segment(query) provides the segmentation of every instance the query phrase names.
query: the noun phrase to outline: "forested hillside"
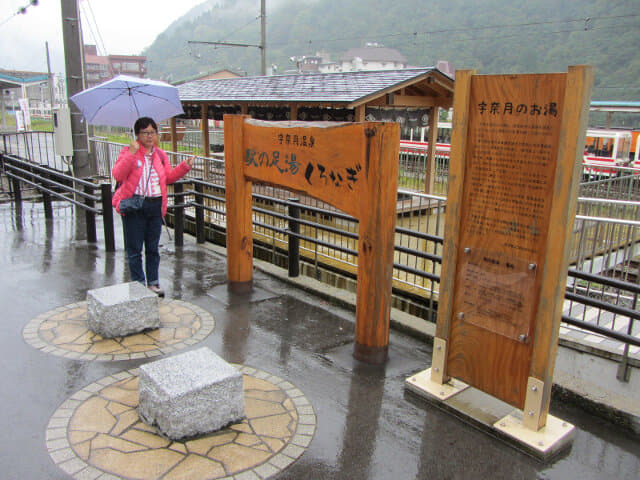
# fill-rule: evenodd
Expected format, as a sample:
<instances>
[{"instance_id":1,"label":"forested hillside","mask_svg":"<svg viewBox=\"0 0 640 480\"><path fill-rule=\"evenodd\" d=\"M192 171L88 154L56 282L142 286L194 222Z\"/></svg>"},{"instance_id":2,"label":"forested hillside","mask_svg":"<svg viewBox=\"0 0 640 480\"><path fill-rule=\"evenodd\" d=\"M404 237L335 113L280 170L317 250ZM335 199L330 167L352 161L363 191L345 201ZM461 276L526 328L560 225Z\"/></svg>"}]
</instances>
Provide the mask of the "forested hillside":
<instances>
[{"instance_id":1,"label":"forested hillside","mask_svg":"<svg viewBox=\"0 0 640 480\"><path fill-rule=\"evenodd\" d=\"M326 50L336 62L348 48L362 46L367 42L376 42L399 50L414 66L430 66L437 60L450 60L458 70L474 68L483 73L564 71L568 65L589 64L595 66L595 81L593 99L640 100L640 12L638 0L611 1L603 0L487 0L480 2L456 0L267 0L267 65L274 65L278 74L296 67L290 58ZM260 52L258 48L220 47L187 44L189 40L220 41L254 44L260 43L260 0L210 0L176 22L144 52L150 58L150 76L178 80L198 73L228 68L252 75L260 71Z\"/></svg>"}]
</instances>

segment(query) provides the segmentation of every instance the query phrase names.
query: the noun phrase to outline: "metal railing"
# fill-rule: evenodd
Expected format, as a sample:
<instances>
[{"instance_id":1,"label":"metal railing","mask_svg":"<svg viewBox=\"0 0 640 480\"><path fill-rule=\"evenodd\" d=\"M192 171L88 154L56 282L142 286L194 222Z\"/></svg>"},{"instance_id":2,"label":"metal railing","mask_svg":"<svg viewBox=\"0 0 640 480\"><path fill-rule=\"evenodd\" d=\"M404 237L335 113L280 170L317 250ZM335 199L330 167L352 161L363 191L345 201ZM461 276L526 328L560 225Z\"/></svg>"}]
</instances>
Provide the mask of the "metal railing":
<instances>
[{"instance_id":1,"label":"metal railing","mask_svg":"<svg viewBox=\"0 0 640 480\"><path fill-rule=\"evenodd\" d=\"M5 154L26 160L37 165L46 166L62 172L70 172L70 165L65 158L55 154L54 136L52 132L31 131L27 132L21 132L2 135L2 141L1 145Z\"/></svg>"},{"instance_id":2,"label":"metal railing","mask_svg":"<svg viewBox=\"0 0 640 480\"><path fill-rule=\"evenodd\" d=\"M570 242L571 269L568 276L563 325L574 332L599 335L606 341L615 341L614 350L620 354L621 365L627 365L640 349L640 309L637 299L639 291L637 267L640 239L640 201L636 200L640 187L638 170L623 169L618 176L603 178L585 177L580 187L581 193L591 193L578 199L578 212ZM343 288L354 289L357 269L357 243L358 221L311 197L291 198L291 192L270 186L254 185L253 229L254 233L254 254L290 270L321 279ZM436 319L446 203L446 197L419 193L401 188L398 192L398 214L396 227L393 282L394 306L432 321ZM209 241L225 244L226 216L223 158L218 155L214 158L197 157L195 167L184 180L175 185L170 201L170 220L174 224L176 245L182 244L183 231L191 231L199 242ZM106 177L122 146L93 139L92 148ZM187 154L168 151L173 165ZM625 379L624 371L618 378Z\"/></svg>"},{"instance_id":3,"label":"metal railing","mask_svg":"<svg viewBox=\"0 0 640 480\"><path fill-rule=\"evenodd\" d=\"M425 192L426 173L427 169L427 150L423 148L419 148L404 146L400 147L399 170L399 175L398 184L400 188L421 192ZM439 194L446 195L448 184L449 152L436 150L435 162L433 192Z\"/></svg>"},{"instance_id":4,"label":"metal railing","mask_svg":"<svg viewBox=\"0 0 640 480\"><path fill-rule=\"evenodd\" d=\"M583 197L602 198L618 200L640 201L640 169L627 167L607 167L606 172L601 170L590 167L583 168L583 180L580 185L579 196Z\"/></svg>"},{"instance_id":5,"label":"metal railing","mask_svg":"<svg viewBox=\"0 0 640 480\"><path fill-rule=\"evenodd\" d=\"M91 243L97 243L96 226L96 215L102 215L105 246L106 251L115 251L113 212L111 205L111 183L105 183L97 184L92 181L80 179L60 172L54 169L23 160L12 155L0 154L0 167L3 173L10 179L11 193L17 209L21 211L22 207L22 185L28 185L42 194L45 218L52 219L53 213L52 202L53 198L70 203L85 211L85 218L87 241Z\"/></svg>"}]
</instances>

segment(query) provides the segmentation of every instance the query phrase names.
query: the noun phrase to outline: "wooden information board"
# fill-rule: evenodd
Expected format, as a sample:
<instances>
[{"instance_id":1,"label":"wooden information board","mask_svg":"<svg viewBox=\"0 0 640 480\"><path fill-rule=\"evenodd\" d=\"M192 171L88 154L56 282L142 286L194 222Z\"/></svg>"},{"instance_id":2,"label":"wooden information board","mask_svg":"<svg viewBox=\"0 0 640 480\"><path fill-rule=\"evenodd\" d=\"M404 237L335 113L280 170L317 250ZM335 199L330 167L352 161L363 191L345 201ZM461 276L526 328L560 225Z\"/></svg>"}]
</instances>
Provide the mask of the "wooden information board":
<instances>
[{"instance_id":1,"label":"wooden information board","mask_svg":"<svg viewBox=\"0 0 640 480\"><path fill-rule=\"evenodd\" d=\"M266 122L239 115L224 115L225 148L228 274L229 285L232 290L243 291L251 288L253 264L251 199L252 181L260 182L282 187L311 196L334 206L355 217L359 222L357 300L354 357L370 363L381 363L387 360L397 194L399 146L399 124L379 122L351 123L323 122Z\"/></svg>"},{"instance_id":2,"label":"wooden information board","mask_svg":"<svg viewBox=\"0 0 640 480\"><path fill-rule=\"evenodd\" d=\"M445 363L431 374L442 382L453 376L522 410L528 401L527 385L533 382L539 405L530 412L536 424L544 425L548 406L567 272L567 239L573 224L588 110L591 70L587 67L570 67L568 74L476 75L469 71L457 72L454 103L454 117L441 290L436 336L446 347Z\"/></svg>"}]
</instances>

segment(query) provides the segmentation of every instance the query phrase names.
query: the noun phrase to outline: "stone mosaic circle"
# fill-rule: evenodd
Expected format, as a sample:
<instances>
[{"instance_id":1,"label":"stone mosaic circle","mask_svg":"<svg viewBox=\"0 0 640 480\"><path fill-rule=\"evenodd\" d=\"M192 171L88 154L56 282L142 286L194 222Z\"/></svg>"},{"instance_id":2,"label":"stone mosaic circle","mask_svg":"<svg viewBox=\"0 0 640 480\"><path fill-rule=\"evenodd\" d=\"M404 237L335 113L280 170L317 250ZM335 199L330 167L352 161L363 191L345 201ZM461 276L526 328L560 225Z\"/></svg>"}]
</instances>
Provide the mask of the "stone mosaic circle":
<instances>
[{"instance_id":1,"label":"stone mosaic circle","mask_svg":"<svg viewBox=\"0 0 640 480\"><path fill-rule=\"evenodd\" d=\"M46 433L46 444L50 457L63 470L76 479L124 479L203 480L214 479L237 480L264 479L280 472L301 456L309 445L315 432L316 418L313 408L302 392L289 382L265 372L240 365L233 365L243 373L246 419L214 433L183 441L170 441L140 420L136 408L138 404L138 370L124 371L102 379L77 392L60 406L49 421Z\"/></svg>"},{"instance_id":2,"label":"stone mosaic circle","mask_svg":"<svg viewBox=\"0 0 640 480\"><path fill-rule=\"evenodd\" d=\"M23 337L28 344L46 353L78 360L113 361L147 358L167 354L197 344L206 338L214 329L214 319L207 311L179 299L160 300L159 305L160 328L146 331L136 334L108 339L89 330L87 326L87 302L83 301L58 308L39 315L30 321L23 330Z\"/></svg>"}]
</instances>

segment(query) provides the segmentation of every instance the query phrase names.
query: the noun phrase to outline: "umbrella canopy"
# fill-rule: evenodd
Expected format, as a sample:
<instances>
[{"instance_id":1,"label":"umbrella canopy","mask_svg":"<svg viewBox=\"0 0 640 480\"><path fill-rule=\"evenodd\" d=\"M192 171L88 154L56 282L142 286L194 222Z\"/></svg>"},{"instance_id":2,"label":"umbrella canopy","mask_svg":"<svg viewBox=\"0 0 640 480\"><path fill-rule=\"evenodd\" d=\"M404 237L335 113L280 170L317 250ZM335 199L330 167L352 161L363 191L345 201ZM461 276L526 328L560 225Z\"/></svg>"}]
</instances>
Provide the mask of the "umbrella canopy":
<instances>
[{"instance_id":1,"label":"umbrella canopy","mask_svg":"<svg viewBox=\"0 0 640 480\"><path fill-rule=\"evenodd\" d=\"M156 123L184 112L179 97L177 88L164 82L138 78L124 75L120 75L97 86L81 91L70 98L79 109L89 124L98 125L118 126L132 128L136 120L141 117L152 117Z\"/></svg>"}]
</instances>

